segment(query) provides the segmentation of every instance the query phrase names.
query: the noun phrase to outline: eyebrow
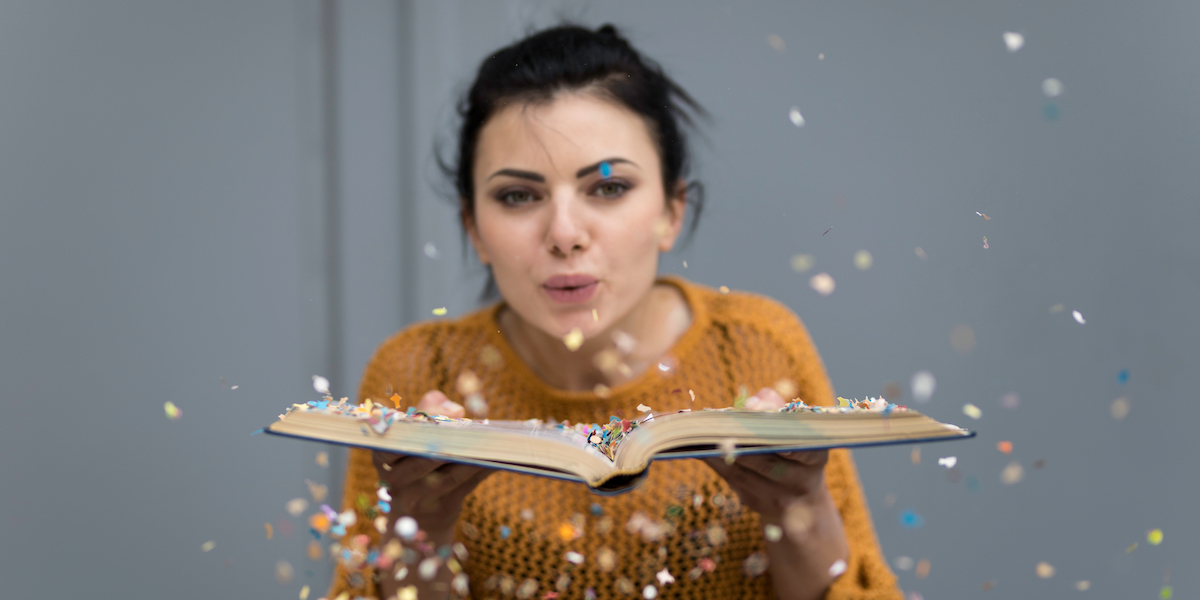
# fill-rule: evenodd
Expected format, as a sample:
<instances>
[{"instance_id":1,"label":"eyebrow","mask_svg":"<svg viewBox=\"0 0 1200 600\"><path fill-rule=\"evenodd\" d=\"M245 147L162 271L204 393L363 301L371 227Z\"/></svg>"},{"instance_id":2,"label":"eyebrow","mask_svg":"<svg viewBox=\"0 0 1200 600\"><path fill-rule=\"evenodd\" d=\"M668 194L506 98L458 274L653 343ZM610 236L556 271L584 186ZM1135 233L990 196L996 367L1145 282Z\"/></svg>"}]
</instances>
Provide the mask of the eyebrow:
<instances>
[{"instance_id":1,"label":"eyebrow","mask_svg":"<svg viewBox=\"0 0 1200 600\"><path fill-rule=\"evenodd\" d=\"M488 181L498 176L509 176L533 181L541 183L545 183L545 177L539 173L514 169L502 169L497 171L488 177ZM583 178L589 174L599 170L601 164L606 162L610 164L618 164L623 163L632 165L636 167L636 163L626 159L617 157L602 160L588 166L583 167L576 172L576 178Z\"/></svg>"}]
</instances>

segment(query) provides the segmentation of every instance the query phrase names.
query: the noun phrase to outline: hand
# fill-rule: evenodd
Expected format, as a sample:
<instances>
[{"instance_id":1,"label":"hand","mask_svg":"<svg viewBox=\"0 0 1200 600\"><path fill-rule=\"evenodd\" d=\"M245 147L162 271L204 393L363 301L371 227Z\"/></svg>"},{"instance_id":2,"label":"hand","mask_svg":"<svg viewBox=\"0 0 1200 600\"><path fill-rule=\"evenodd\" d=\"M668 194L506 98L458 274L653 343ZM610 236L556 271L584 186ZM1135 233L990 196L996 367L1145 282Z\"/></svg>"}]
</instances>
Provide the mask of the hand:
<instances>
[{"instance_id":1,"label":"hand","mask_svg":"<svg viewBox=\"0 0 1200 600\"><path fill-rule=\"evenodd\" d=\"M753 454L738 456L731 465L722 457L703 459L715 472L719 474L738 495L742 503L760 514L764 522L779 523L788 508L797 502L812 503L828 495L824 477L824 468L828 458L828 450L767 454ZM777 411L787 404L773 388L763 388L745 401L745 407L752 410L767 412Z\"/></svg>"},{"instance_id":2,"label":"hand","mask_svg":"<svg viewBox=\"0 0 1200 600\"><path fill-rule=\"evenodd\" d=\"M389 515L389 533L400 516L412 516L421 528L434 538L452 538L454 524L460 514L463 500L494 470L481 467L425 458L373 451L372 458L380 479L388 484L392 498L392 509ZM464 407L448 399L441 391L429 391L421 399L416 408L427 413L459 418L465 415Z\"/></svg>"}]
</instances>

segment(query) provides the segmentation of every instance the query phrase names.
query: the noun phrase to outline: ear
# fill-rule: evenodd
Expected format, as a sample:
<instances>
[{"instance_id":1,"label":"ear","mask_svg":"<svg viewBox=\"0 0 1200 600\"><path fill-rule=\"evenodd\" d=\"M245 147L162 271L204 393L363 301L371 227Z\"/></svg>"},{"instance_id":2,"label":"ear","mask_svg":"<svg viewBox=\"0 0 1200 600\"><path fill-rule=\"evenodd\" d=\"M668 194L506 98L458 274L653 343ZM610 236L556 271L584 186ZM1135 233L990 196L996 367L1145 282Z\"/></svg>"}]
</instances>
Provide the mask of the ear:
<instances>
[{"instance_id":1,"label":"ear","mask_svg":"<svg viewBox=\"0 0 1200 600\"><path fill-rule=\"evenodd\" d=\"M661 252L670 252L681 233L685 219L687 203L687 183L681 179L677 181L674 192L667 201L663 216L666 226L662 231L659 242L659 248Z\"/></svg>"},{"instance_id":2,"label":"ear","mask_svg":"<svg viewBox=\"0 0 1200 600\"><path fill-rule=\"evenodd\" d=\"M489 255L483 242L478 230L477 224L473 215L467 210L465 200L460 200L460 210L459 214L463 229L467 234L476 253L478 258L482 264L487 265L491 263Z\"/></svg>"}]
</instances>

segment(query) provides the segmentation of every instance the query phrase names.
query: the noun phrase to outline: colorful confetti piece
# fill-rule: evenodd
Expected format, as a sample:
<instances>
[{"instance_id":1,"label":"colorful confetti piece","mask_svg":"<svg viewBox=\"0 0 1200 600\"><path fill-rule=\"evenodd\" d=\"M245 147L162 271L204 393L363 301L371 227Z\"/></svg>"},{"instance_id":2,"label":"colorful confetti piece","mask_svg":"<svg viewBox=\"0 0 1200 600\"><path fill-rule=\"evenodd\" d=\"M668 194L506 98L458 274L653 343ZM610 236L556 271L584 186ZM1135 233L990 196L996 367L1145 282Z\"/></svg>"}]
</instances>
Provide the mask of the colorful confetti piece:
<instances>
[{"instance_id":1,"label":"colorful confetti piece","mask_svg":"<svg viewBox=\"0 0 1200 600\"><path fill-rule=\"evenodd\" d=\"M936 379L932 373L928 371L919 371L913 375L910 385L912 396L920 403L929 401L936 389Z\"/></svg>"},{"instance_id":2,"label":"colorful confetti piece","mask_svg":"<svg viewBox=\"0 0 1200 600\"><path fill-rule=\"evenodd\" d=\"M856 252L854 256L854 263L857 269L864 271L870 269L873 263L873 258L870 252L864 249Z\"/></svg>"},{"instance_id":3,"label":"colorful confetti piece","mask_svg":"<svg viewBox=\"0 0 1200 600\"><path fill-rule=\"evenodd\" d=\"M778 53L783 53L786 49L786 45L782 37L777 34L769 34L767 37L767 43Z\"/></svg>"},{"instance_id":4,"label":"colorful confetti piece","mask_svg":"<svg viewBox=\"0 0 1200 600\"><path fill-rule=\"evenodd\" d=\"M809 254L798 254L791 257L790 264L792 269L796 272L801 273L810 270L815 264L815 258Z\"/></svg>"},{"instance_id":5,"label":"colorful confetti piece","mask_svg":"<svg viewBox=\"0 0 1200 600\"><path fill-rule=\"evenodd\" d=\"M1075 589L1079 591L1087 591L1090 587L1090 580L1080 580L1075 583Z\"/></svg>"},{"instance_id":6,"label":"colorful confetti piece","mask_svg":"<svg viewBox=\"0 0 1200 600\"><path fill-rule=\"evenodd\" d=\"M278 582L283 585L290 585L294 577L294 570L291 564L285 560L281 560L276 563L275 575Z\"/></svg>"},{"instance_id":7,"label":"colorful confetti piece","mask_svg":"<svg viewBox=\"0 0 1200 600\"><path fill-rule=\"evenodd\" d=\"M1071 313L1075 321L1080 324L1085 324L1086 322L1080 311L1075 310Z\"/></svg>"},{"instance_id":8,"label":"colorful confetti piece","mask_svg":"<svg viewBox=\"0 0 1200 600\"><path fill-rule=\"evenodd\" d=\"M273 538L274 530L273 526L269 523L265 523L264 525L266 533L267 540L271 540Z\"/></svg>"},{"instance_id":9,"label":"colorful confetti piece","mask_svg":"<svg viewBox=\"0 0 1200 600\"><path fill-rule=\"evenodd\" d=\"M842 559L837 559L830 567L828 571L831 577L837 577L845 573L847 569L847 565L846 561Z\"/></svg>"},{"instance_id":10,"label":"colorful confetti piece","mask_svg":"<svg viewBox=\"0 0 1200 600\"><path fill-rule=\"evenodd\" d=\"M164 405L165 413L168 419L178 421L181 417L181 411L172 401L166 401Z\"/></svg>"},{"instance_id":11,"label":"colorful confetti piece","mask_svg":"<svg viewBox=\"0 0 1200 600\"><path fill-rule=\"evenodd\" d=\"M809 283L811 288L818 292L821 296L828 296L834 292L836 285L834 279L827 273L823 272L811 277Z\"/></svg>"},{"instance_id":12,"label":"colorful confetti piece","mask_svg":"<svg viewBox=\"0 0 1200 600\"><path fill-rule=\"evenodd\" d=\"M605 161L600 163L599 168L600 175L605 178L612 177L612 166L609 162Z\"/></svg>"},{"instance_id":13,"label":"colorful confetti piece","mask_svg":"<svg viewBox=\"0 0 1200 600\"><path fill-rule=\"evenodd\" d=\"M432 309L432 314L436 316L442 316L446 315L448 311L446 307L440 307Z\"/></svg>"},{"instance_id":14,"label":"colorful confetti piece","mask_svg":"<svg viewBox=\"0 0 1200 600\"><path fill-rule=\"evenodd\" d=\"M1147 534L1147 542L1152 545L1156 546L1162 543L1164 535L1162 529L1157 529L1150 530Z\"/></svg>"},{"instance_id":15,"label":"colorful confetti piece","mask_svg":"<svg viewBox=\"0 0 1200 600\"><path fill-rule=\"evenodd\" d=\"M202 544L201 547L202 552L209 552L215 548L215 542L210 540Z\"/></svg>"},{"instance_id":16,"label":"colorful confetti piece","mask_svg":"<svg viewBox=\"0 0 1200 600\"><path fill-rule=\"evenodd\" d=\"M982 411L976 406L972 404L965 404L962 409L964 414L969 417L976 420L980 419L982 416Z\"/></svg>"},{"instance_id":17,"label":"colorful confetti piece","mask_svg":"<svg viewBox=\"0 0 1200 600\"><path fill-rule=\"evenodd\" d=\"M1011 454L1013 449L1013 445L1011 441L1001 441L997 443L997 450L1004 454Z\"/></svg>"},{"instance_id":18,"label":"colorful confetti piece","mask_svg":"<svg viewBox=\"0 0 1200 600\"><path fill-rule=\"evenodd\" d=\"M1110 413L1113 419L1118 420L1124 419L1130 413L1130 401L1124 396L1113 401L1110 407Z\"/></svg>"},{"instance_id":19,"label":"colorful confetti piece","mask_svg":"<svg viewBox=\"0 0 1200 600\"><path fill-rule=\"evenodd\" d=\"M1042 92L1048 97L1053 98L1062 94L1064 90L1064 87L1061 81L1055 78L1047 78L1042 83Z\"/></svg>"},{"instance_id":20,"label":"colorful confetti piece","mask_svg":"<svg viewBox=\"0 0 1200 600\"><path fill-rule=\"evenodd\" d=\"M805 124L805 120L800 111L798 107L794 106L789 110L788 117L793 125L797 127L801 127Z\"/></svg>"},{"instance_id":21,"label":"colorful confetti piece","mask_svg":"<svg viewBox=\"0 0 1200 600\"><path fill-rule=\"evenodd\" d=\"M1025 42L1024 36L1020 33L1007 31L1002 34L1006 49L1010 52L1016 52L1022 48Z\"/></svg>"},{"instance_id":22,"label":"colorful confetti piece","mask_svg":"<svg viewBox=\"0 0 1200 600\"><path fill-rule=\"evenodd\" d=\"M324 395L328 395L330 383L327 378L319 375L312 375L313 389L317 392Z\"/></svg>"},{"instance_id":23,"label":"colorful confetti piece","mask_svg":"<svg viewBox=\"0 0 1200 600\"><path fill-rule=\"evenodd\" d=\"M941 466L944 466L948 469L952 468L956 465L957 461L956 456L949 456L947 457L939 458L937 463Z\"/></svg>"},{"instance_id":24,"label":"colorful confetti piece","mask_svg":"<svg viewBox=\"0 0 1200 600\"><path fill-rule=\"evenodd\" d=\"M569 333L564 336L562 340L565 346L572 352L577 350L583 345L584 337L581 328L575 327Z\"/></svg>"},{"instance_id":25,"label":"colorful confetti piece","mask_svg":"<svg viewBox=\"0 0 1200 600\"><path fill-rule=\"evenodd\" d=\"M919 560L916 566L914 573L918 579L923 579L928 576L931 568L931 560L922 558L924 559Z\"/></svg>"},{"instance_id":26,"label":"colorful confetti piece","mask_svg":"<svg viewBox=\"0 0 1200 600\"><path fill-rule=\"evenodd\" d=\"M919 528L923 526L924 522L923 517L911 509L908 509L901 512L900 517L900 523L903 527L910 528Z\"/></svg>"},{"instance_id":27,"label":"colorful confetti piece","mask_svg":"<svg viewBox=\"0 0 1200 600\"><path fill-rule=\"evenodd\" d=\"M1023 479L1024 475L1024 470L1022 466L1019 462L1013 461L1008 464L1001 472L1001 480L1003 484L1010 485L1017 483Z\"/></svg>"},{"instance_id":28,"label":"colorful confetti piece","mask_svg":"<svg viewBox=\"0 0 1200 600\"><path fill-rule=\"evenodd\" d=\"M1123 385L1128 382L1130 375L1130 371L1127 369L1123 369L1118 372L1116 379L1118 385Z\"/></svg>"},{"instance_id":29,"label":"colorful confetti piece","mask_svg":"<svg viewBox=\"0 0 1200 600\"><path fill-rule=\"evenodd\" d=\"M1047 579L1052 578L1055 574L1055 568L1047 562L1043 561L1036 564L1035 572L1039 578Z\"/></svg>"}]
</instances>

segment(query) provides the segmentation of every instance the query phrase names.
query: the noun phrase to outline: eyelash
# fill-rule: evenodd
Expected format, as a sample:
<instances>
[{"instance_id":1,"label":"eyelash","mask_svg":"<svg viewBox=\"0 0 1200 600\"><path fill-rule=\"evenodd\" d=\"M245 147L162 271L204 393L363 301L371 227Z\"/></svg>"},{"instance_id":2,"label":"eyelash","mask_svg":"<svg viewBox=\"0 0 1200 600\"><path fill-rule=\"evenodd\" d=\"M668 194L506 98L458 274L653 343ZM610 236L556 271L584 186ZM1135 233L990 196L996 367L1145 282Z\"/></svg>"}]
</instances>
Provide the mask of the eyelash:
<instances>
[{"instance_id":1,"label":"eyelash","mask_svg":"<svg viewBox=\"0 0 1200 600\"><path fill-rule=\"evenodd\" d=\"M506 206L519 206L540 198L537 194L527 189L505 189L497 193L495 197L497 201ZM607 195L600 194L600 197L607 199L615 199L620 198L633 187L629 183L621 180L610 178L598 182L592 189L591 193L596 194L603 188L607 186L617 186L621 189L612 195ZM511 200L510 196L521 194L527 195L530 199L522 201Z\"/></svg>"}]
</instances>

